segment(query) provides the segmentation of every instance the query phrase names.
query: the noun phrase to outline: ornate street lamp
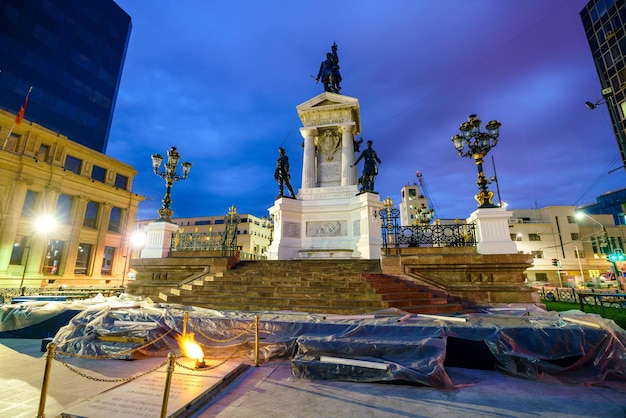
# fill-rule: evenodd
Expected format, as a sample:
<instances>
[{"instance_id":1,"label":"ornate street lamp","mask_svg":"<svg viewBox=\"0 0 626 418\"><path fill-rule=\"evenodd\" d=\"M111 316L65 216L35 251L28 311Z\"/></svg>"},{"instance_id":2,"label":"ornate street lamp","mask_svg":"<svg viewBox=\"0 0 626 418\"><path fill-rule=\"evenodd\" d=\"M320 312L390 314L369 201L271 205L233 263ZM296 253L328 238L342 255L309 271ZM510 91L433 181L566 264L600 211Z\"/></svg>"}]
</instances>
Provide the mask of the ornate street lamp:
<instances>
[{"instance_id":1,"label":"ornate street lamp","mask_svg":"<svg viewBox=\"0 0 626 418\"><path fill-rule=\"evenodd\" d=\"M416 207L415 216L415 225L425 224L423 225L430 224L435 212L433 208L428 208L423 202L418 209Z\"/></svg>"},{"instance_id":2,"label":"ornate street lamp","mask_svg":"<svg viewBox=\"0 0 626 418\"><path fill-rule=\"evenodd\" d=\"M191 168L192 164L188 162L182 162L182 176L175 172L180 156L175 147L171 147L167 154L167 161L162 172L158 171L164 158L159 154L154 154L151 156L152 160L153 172L166 181L166 192L162 202L163 205L159 212L160 217L158 221L170 222L173 212L170 208L171 200L171 189L174 182L177 181L186 179Z\"/></svg>"},{"instance_id":3,"label":"ornate street lamp","mask_svg":"<svg viewBox=\"0 0 626 418\"><path fill-rule=\"evenodd\" d=\"M490 121L485 127L487 130L486 134L480 130L481 121L474 113L468 117L468 121L461 124L459 129L462 134L457 134L452 137L452 141L458 152L459 156L464 157L473 158L478 170L477 184L479 188L479 193L474 197L479 204L478 208L494 208L499 206L493 204L493 192L489 191L487 187L489 183L483 172L483 161L489 150L497 145L501 123L495 120Z\"/></svg>"}]
</instances>

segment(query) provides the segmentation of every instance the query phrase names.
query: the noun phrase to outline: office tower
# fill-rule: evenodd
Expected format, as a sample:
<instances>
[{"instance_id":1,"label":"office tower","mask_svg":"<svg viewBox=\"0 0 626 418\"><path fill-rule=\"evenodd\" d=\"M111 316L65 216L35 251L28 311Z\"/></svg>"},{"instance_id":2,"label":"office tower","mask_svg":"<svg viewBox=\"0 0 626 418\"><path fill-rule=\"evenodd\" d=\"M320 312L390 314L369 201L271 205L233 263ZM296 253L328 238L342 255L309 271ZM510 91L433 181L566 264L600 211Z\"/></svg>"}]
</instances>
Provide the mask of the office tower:
<instances>
[{"instance_id":1,"label":"office tower","mask_svg":"<svg viewBox=\"0 0 626 418\"><path fill-rule=\"evenodd\" d=\"M131 28L131 18L113 0L1 0L0 8L0 108L17 114L31 86L25 119L66 136L71 140L100 152L106 152L107 143Z\"/></svg>"}]
</instances>

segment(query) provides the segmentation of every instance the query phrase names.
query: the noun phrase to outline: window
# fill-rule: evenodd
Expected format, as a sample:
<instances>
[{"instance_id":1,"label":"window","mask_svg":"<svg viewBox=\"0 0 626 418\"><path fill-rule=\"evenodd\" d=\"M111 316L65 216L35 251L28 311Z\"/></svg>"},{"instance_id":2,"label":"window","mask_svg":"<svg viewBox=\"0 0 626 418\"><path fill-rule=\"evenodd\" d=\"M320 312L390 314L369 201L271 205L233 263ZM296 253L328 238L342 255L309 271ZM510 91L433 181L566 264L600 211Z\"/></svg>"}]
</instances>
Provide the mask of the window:
<instances>
[{"instance_id":1,"label":"window","mask_svg":"<svg viewBox=\"0 0 626 418\"><path fill-rule=\"evenodd\" d=\"M42 144L41 143L37 156L38 161L43 161L47 162L48 160L50 148L48 145Z\"/></svg>"},{"instance_id":2,"label":"window","mask_svg":"<svg viewBox=\"0 0 626 418\"><path fill-rule=\"evenodd\" d=\"M25 262L24 258L26 254L26 250L30 250L26 243L27 239L26 237L17 235L15 238L13 246L10 260L10 264L15 265L20 265Z\"/></svg>"},{"instance_id":3,"label":"window","mask_svg":"<svg viewBox=\"0 0 626 418\"><path fill-rule=\"evenodd\" d=\"M43 273L50 275L58 275L60 262L63 254L64 242L59 240L48 239L46 253L44 259Z\"/></svg>"},{"instance_id":4,"label":"window","mask_svg":"<svg viewBox=\"0 0 626 418\"><path fill-rule=\"evenodd\" d=\"M536 274L535 272L535 277L536 281L546 281L548 280L547 273L543 273L537 272Z\"/></svg>"},{"instance_id":5,"label":"window","mask_svg":"<svg viewBox=\"0 0 626 418\"><path fill-rule=\"evenodd\" d=\"M215 222L216 226L218 224L224 224L224 220L215 220Z\"/></svg>"},{"instance_id":6,"label":"window","mask_svg":"<svg viewBox=\"0 0 626 418\"><path fill-rule=\"evenodd\" d=\"M533 257L534 258L541 259L545 258L543 256L543 252L541 251L532 251L531 253Z\"/></svg>"},{"instance_id":7,"label":"window","mask_svg":"<svg viewBox=\"0 0 626 418\"><path fill-rule=\"evenodd\" d=\"M58 198L56 207L55 216L58 222L65 224L69 224L71 219L71 213L73 201L73 197L65 194L61 194Z\"/></svg>"},{"instance_id":8,"label":"window","mask_svg":"<svg viewBox=\"0 0 626 418\"><path fill-rule=\"evenodd\" d=\"M93 165L91 177L94 181L95 180L99 181L103 183L105 182L106 173L106 169L102 167L95 165Z\"/></svg>"},{"instance_id":9,"label":"window","mask_svg":"<svg viewBox=\"0 0 626 418\"><path fill-rule=\"evenodd\" d=\"M4 150L15 152L17 151L20 137L21 136L14 133L11 133L6 139L6 143L4 146Z\"/></svg>"},{"instance_id":10,"label":"window","mask_svg":"<svg viewBox=\"0 0 626 418\"><path fill-rule=\"evenodd\" d=\"M39 198L39 193L35 192L31 190L28 190L25 199L24 204L22 210L21 216L25 217L29 217L36 213L36 206L38 202Z\"/></svg>"},{"instance_id":11,"label":"window","mask_svg":"<svg viewBox=\"0 0 626 418\"><path fill-rule=\"evenodd\" d=\"M92 228L96 228L96 224L99 206L98 203L89 201L87 204L83 225L85 227Z\"/></svg>"},{"instance_id":12,"label":"window","mask_svg":"<svg viewBox=\"0 0 626 418\"><path fill-rule=\"evenodd\" d=\"M128 185L128 177L120 174L116 174L115 183L115 187L125 190L127 189Z\"/></svg>"},{"instance_id":13,"label":"window","mask_svg":"<svg viewBox=\"0 0 626 418\"><path fill-rule=\"evenodd\" d=\"M111 275L112 269L112 263L114 256L115 252L115 248L113 247L106 246L104 252L104 257L103 255L101 274L104 275Z\"/></svg>"},{"instance_id":14,"label":"window","mask_svg":"<svg viewBox=\"0 0 626 418\"><path fill-rule=\"evenodd\" d=\"M567 217L567 221L569 224L573 224L576 223L576 217L571 215L568 215Z\"/></svg>"},{"instance_id":15,"label":"window","mask_svg":"<svg viewBox=\"0 0 626 418\"><path fill-rule=\"evenodd\" d=\"M532 234L528 234L529 240L530 241L541 241L540 235L538 234L534 234L530 233Z\"/></svg>"},{"instance_id":16,"label":"window","mask_svg":"<svg viewBox=\"0 0 626 418\"><path fill-rule=\"evenodd\" d=\"M109 231L117 232L120 232L121 228L121 223L122 209L115 207L111 209L108 228Z\"/></svg>"},{"instance_id":17,"label":"window","mask_svg":"<svg viewBox=\"0 0 626 418\"><path fill-rule=\"evenodd\" d=\"M89 261L92 249L92 244L88 244L80 243L78 248L78 252L75 267L74 274L86 274L89 266Z\"/></svg>"},{"instance_id":18,"label":"window","mask_svg":"<svg viewBox=\"0 0 626 418\"><path fill-rule=\"evenodd\" d=\"M67 154L65 162L64 169L75 173L76 174L80 174L81 169L82 165L82 160L71 156Z\"/></svg>"},{"instance_id":19,"label":"window","mask_svg":"<svg viewBox=\"0 0 626 418\"><path fill-rule=\"evenodd\" d=\"M415 200L417 196L417 190L415 189L409 189L409 200Z\"/></svg>"},{"instance_id":20,"label":"window","mask_svg":"<svg viewBox=\"0 0 626 418\"><path fill-rule=\"evenodd\" d=\"M571 240L574 241L580 240L580 234L578 233L571 233Z\"/></svg>"},{"instance_id":21,"label":"window","mask_svg":"<svg viewBox=\"0 0 626 418\"><path fill-rule=\"evenodd\" d=\"M584 251L582 250L577 250L579 249L575 250L575 257L578 258L583 259L585 258Z\"/></svg>"}]
</instances>

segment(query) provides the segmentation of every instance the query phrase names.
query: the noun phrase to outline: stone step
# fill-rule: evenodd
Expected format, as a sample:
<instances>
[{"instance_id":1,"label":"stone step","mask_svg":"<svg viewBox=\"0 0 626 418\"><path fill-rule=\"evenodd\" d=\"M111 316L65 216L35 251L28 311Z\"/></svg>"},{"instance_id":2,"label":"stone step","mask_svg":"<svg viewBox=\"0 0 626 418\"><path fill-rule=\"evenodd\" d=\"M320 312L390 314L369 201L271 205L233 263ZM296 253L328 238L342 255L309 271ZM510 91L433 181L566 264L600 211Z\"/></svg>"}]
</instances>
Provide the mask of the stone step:
<instances>
[{"instance_id":1,"label":"stone step","mask_svg":"<svg viewBox=\"0 0 626 418\"><path fill-rule=\"evenodd\" d=\"M412 282L381 273L378 260L271 260L271 261L244 261L222 274L211 274L181 286L172 286L166 291L161 291L158 300L220 310L273 311L288 310L315 313L327 313L346 314L367 313L386 308L395 308L412 313L449 313L462 311L461 305L449 303L447 296L441 297Z\"/></svg>"}]
</instances>

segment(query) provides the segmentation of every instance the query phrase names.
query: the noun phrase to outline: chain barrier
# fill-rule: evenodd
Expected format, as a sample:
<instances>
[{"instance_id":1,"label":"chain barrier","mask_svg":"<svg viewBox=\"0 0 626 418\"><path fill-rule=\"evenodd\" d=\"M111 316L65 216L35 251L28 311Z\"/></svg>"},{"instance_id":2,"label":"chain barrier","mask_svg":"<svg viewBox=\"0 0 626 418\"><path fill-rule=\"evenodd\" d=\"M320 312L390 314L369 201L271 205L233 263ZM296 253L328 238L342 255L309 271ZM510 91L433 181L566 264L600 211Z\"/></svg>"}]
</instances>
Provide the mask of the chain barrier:
<instances>
[{"instance_id":1,"label":"chain barrier","mask_svg":"<svg viewBox=\"0 0 626 418\"><path fill-rule=\"evenodd\" d=\"M37 418L45 416L44 411L47 394L50 371L52 360L57 360L70 371L84 378L94 381L109 383L126 383L147 375L167 366L167 379L163 399L161 416L165 416L169 395L171 380L175 365L187 370L198 372L208 371L218 368L234 357L242 350L241 346L250 342L245 340L235 345L234 351L218 363L210 366L200 367L190 367L176 361L177 353L170 352L166 361L150 369L132 376L117 378L108 378L96 377L83 372L63 360L61 356L85 359L113 359L149 347L178 329L179 324L183 323L183 338L186 334L188 315L184 316L176 325L155 339L145 344L117 353L96 356L56 351L57 346L53 341L47 345L47 358ZM229 342L246 335L253 331L255 339L255 366L259 365L259 318L257 315L253 324L244 328L239 334L232 338L222 340L209 337L198 327L194 326L199 334L211 341L218 342ZM204 347L211 348L205 345L198 344Z\"/></svg>"},{"instance_id":2,"label":"chain barrier","mask_svg":"<svg viewBox=\"0 0 626 418\"><path fill-rule=\"evenodd\" d=\"M63 360L55 352L54 358L71 371L79 375L80 376L94 381L112 383L121 382L125 383L131 381L149 374L161 368L167 364L167 360L155 367L144 372L129 377L121 378L114 378L108 379L91 376L84 373L75 368Z\"/></svg>"},{"instance_id":3,"label":"chain barrier","mask_svg":"<svg viewBox=\"0 0 626 418\"><path fill-rule=\"evenodd\" d=\"M184 369L196 372L200 372L209 371L217 368L224 364L231 359L240 351L242 351L238 348L236 348L234 352L227 357L215 365L202 367L193 367L185 366L185 365L178 362L175 362L175 364Z\"/></svg>"}]
</instances>

